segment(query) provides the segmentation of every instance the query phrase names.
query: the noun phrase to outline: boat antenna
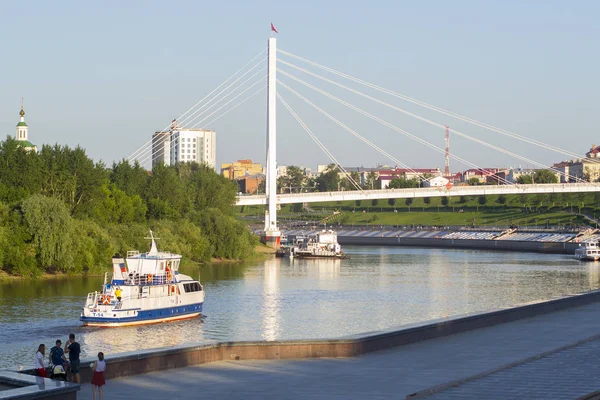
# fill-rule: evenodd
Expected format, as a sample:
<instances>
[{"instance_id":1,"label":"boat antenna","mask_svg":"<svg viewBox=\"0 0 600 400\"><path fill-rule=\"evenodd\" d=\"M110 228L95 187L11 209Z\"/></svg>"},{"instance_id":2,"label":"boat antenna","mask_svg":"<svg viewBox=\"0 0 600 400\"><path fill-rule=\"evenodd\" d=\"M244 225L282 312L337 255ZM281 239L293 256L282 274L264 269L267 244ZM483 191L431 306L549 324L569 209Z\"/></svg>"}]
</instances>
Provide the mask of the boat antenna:
<instances>
[{"instance_id":1,"label":"boat antenna","mask_svg":"<svg viewBox=\"0 0 600 400\"><path fill-rule=\"evenodd\" d=\"M152 230L149 230L150 234L150 237L145 237L145 239L151 240L151 250L150 248L149 254L154 255L156 255L158 252L156 244L155 239L159 240L161 238L155 238Z\"/></svg>"}]
</instances>

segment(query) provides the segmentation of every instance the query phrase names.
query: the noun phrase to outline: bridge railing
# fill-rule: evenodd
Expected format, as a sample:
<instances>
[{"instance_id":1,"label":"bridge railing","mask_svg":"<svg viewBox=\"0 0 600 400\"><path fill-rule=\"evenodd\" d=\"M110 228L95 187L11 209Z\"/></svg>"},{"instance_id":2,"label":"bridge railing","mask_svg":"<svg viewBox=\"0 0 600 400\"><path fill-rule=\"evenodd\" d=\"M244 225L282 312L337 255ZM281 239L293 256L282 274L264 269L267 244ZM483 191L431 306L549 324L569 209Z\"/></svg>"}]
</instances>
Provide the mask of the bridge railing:
<instances>
[{"instance_id":1,"label":"bridge railing","mask_svg":"<svg viewBox=\"0 0 600 400\"><path fill-rule=\"evenodd\" d=\"M540 184L490 185L439 187L418 188L384 189L357 191L315 192L284 194L277 194L277 201L282 204L289 203L340 201L347 201L369 199L404 198L458 196L465 195L476 196L481 195L504 194L540 194L561 193L593 191L600 192L600 183L560 183L558 184ZM266 204L266 195L255 195L253 196L238 196L238 205Z\"/></svg>"}]
</instances>

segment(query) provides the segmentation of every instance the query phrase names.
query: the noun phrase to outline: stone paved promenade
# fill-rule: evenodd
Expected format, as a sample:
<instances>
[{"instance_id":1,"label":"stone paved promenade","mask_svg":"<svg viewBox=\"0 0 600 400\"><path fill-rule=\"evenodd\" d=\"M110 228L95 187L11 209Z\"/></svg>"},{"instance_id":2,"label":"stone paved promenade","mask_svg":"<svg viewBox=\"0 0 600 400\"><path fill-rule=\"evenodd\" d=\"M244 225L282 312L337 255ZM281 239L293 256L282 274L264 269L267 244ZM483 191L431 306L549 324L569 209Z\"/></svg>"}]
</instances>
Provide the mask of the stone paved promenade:
<instances>
[{"instance_id":1,"label":"stone paved promenade","mask_svg":"<svg viewBox=\"0 0 600 400\"><path fill-rule=\"evenodd\" d=\"M105 387L105 399L125 398L150 400L157 399L362 399L404 399L406 395L451 382L480 376L426 397L432 399L572 399L600 389L600 339L595 338L600 332L600 302L588 305L408 345L353 358L268 361L227 361L110 380ZM85 383L78 395L78 399L92 399L91 386ZM549 353L539 359L534 356ZM579 340L585 343L574 346ZM554 350L570 346L560 351Z\"/></svg>"}]
</instances>

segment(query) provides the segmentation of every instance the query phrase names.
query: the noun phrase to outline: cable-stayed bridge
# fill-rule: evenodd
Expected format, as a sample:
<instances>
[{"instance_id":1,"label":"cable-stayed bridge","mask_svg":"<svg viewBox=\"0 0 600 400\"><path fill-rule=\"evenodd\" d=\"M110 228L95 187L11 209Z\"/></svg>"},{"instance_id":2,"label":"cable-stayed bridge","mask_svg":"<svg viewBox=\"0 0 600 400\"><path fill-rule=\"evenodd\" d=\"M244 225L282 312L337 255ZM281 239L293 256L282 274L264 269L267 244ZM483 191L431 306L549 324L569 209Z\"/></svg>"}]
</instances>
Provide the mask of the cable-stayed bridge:
<instances>
[{"instance_id":1,"label":"cable-stayed bridge","mask_svg":"<svg viewBox=\"0 0 600 400\"><path fill-rule=\"evenodd\" d=\"M237 205L265 205L265 240L277 247L280 235L277 223L277 204L374 199L519 194L600 192L600 184L587 182L582 171L575 173L566 168L550 166L448 126L444 123L432 120L401 107L392 101L400 100L443 115L445 119L451 118L520 142L576 159L582 157L559 147L520 135L421 101L354 77L283 50L277 50L275 37L268 39L268 48L262 51L177 119L179 126L207 129L212 124L266 89L267 93L267 134L266 195L238 196ZM431 178L420 174L391 153L357 131L300 93L299 88L316 93L434 151L444 155L447 163L450 158L464 166L479 171L486 170L463 157L448 151L448 135L445 148L439 146L325 90L330 85L337 91L344 91L374 103L383 108L412 118L490 150L509 156L516 161L551 171L567 183L517 185L501 177L496 178L498 185L468 186L453 186L407 189L364 190L285 99L283 95L290 95L300 100L394 164L414 173L423 183ZM327 157L339 170L342 177L348 181L353 190L330 192L277 194L276 128L277 124L276 111L277 99ZM167 141L173 124L169 124L163 130L163 134L157 141L151 140L131 155L128 160L138 160L141 164L152 163L166 150L160 141ZM171 162L187 162L192 160L184 154L171 152ZM302 75L323 84L318 87L297 76ZM387 101L373 95L373 91L394 99ZM600 172L600 158L588 160L591 165L597 164ZM347 81L360 86L360 90L350 87ZM278 85L284 89L283 94L277 90ZM178 144L168 140L170 147ZM278 61L278 54L285 58ZM278 78L278 73L283 77L283 81Z\"/></svg>"},{"instance_id":2,"label":"cable-stayed bridge","mask_svg":"<svg viewBox=\"0 0 600 400\"><path fill-rule=\"evenodd\" d=\"M592 183L571 183L567 184L539 184L517 185L491 185L469 186L454 186L450 188L442 187L398 189L389 189L354 191L316 192L277 194L277 204L286 204L320 202L339 201L371 200L378 199L403 198L443 197L460 196L474 196L508 194L546 194L569 193L600 192L600 185ZM267 205L267 195L238 196L237 205L241 206L252 205Z\"/></svg>"}]
</instances>

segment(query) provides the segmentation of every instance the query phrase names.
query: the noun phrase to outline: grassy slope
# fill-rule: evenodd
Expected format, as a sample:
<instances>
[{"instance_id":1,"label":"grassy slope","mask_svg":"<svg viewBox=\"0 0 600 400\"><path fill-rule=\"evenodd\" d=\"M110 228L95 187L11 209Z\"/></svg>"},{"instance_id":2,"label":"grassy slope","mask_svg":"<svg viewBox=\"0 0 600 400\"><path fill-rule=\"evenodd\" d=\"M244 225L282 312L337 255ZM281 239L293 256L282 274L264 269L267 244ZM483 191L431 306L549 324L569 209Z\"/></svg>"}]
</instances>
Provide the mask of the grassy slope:
<instances>
[{"instance_id":1,"label":"grassy slope","mask_svg":"<svg viewBox=\"0 0 600 400\"><path fill-rule=\"evenodd\" d=\"M468 197L461 203L458 197L450 198L447 206L442 205L442 198L430 198L430 204L425 204L424 199L414 199L409 208L403 199L397 199L394 205L390 205L387 200L379 200L375 206L369 201L361 201L359 205L354 202L338 202L316 203L308 205L314 212L293 213L293 205L283 205L279 214L282 221L286 219L302 219L321 220L336 210L343 212L340 216L330 219L330 223L354 224L401 225L419 224L424 225L464 225L469 226L474 222L476 226L510 225L528 226L545 225L548 221L551 225L586 224L583 218L574 216L571 212L576 213L580 211L591 216L596 213L600 216L598 197L590 194L575 196L530 196L508 195L504 204L500 204L497 196L487 196L485 205L480 205L477 197ZM264 206L252 206L250 207L236 207L239 216L255 216L260 219L264 213Z\"/></svg>"}]
</instances>

